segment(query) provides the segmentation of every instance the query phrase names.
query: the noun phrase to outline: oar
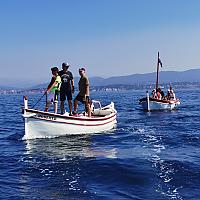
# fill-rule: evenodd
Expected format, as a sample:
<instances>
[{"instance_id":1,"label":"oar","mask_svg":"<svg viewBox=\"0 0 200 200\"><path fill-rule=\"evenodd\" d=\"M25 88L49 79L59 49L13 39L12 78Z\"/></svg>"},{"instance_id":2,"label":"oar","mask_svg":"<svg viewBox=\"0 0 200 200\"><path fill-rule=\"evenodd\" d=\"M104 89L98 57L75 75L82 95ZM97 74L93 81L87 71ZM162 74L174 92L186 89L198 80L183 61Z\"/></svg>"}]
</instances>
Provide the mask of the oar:
<instances>
[{"instance_id":1,"label":"oar","mask_svg":"<svg viewBox=\"0 0 200 200\"><path fill-rule=\"evenodd\" d=\"M44 93L40 98L32 107L32 109L38 104L45 95L48 96L46 94L46 90Z\"/></svg>"}]
</instances>

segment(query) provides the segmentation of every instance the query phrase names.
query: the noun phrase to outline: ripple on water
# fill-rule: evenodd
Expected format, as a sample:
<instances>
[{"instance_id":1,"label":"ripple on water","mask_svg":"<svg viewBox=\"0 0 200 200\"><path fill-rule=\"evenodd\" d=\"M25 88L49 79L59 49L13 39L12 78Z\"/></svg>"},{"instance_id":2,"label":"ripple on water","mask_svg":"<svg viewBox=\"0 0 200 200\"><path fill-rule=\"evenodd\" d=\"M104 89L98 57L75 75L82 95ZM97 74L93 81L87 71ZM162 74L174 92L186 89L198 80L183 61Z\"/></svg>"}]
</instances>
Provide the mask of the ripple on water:
<instances>
[{"instance_id":1,"label":"ripple on water","mask_svg":"<svg viewBox=\"0 0 200 200\"><path fill-rule=\"evenodd\" d=\"M96 99L102 99L103 106L113 100L118 111L117 119L118 123L116 128L109 132L87 136L67 136L49 139L40 139L28 141L23 141L18 137L24 134L23 122L21 115L22 95L0 95L0 102L8 102L0 104L1 115L0 118L0 131L1 135L0 144L1 163L0 168L0 184L1 182L0 195L0 199L42 199L65 199L69 197L73 199L144 199L152 200L160 199L196 199L199 195L200 181L200 158L198 154L200 150L199 97L199 92L190 91L192 94L192 101L184 101L189 93L183 90L179 94L182 100L182 104L179 110L170 112L156 112L150 113L142 112L135 103L141 95L141 91L102 93L92 93ZM40 95L30 95L30 104L35 103ZM38 107L43 108L41 103Z\"/></svg>"}]
</instances>

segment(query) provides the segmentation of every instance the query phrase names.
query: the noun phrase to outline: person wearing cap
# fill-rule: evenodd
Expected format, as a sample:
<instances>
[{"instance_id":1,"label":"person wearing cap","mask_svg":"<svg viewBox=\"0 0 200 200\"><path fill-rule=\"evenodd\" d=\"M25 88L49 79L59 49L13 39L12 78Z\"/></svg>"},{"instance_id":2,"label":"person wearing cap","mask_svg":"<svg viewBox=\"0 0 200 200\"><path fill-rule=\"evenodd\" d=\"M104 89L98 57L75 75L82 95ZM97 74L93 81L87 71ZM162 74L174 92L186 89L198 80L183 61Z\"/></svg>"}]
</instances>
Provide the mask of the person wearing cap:
<instances>
[{"instance_id":1,"label":"person wearing cap","mask_svg":"<svg viewBox=\"0 0 200 200\"><path fill-rule=\"evenodd\" d=\"M79 75L81 76L78 84L79 92L74 101L74 114L78 113L77 112L78 104L79 100L80 102L85 104L86 112L88 113L88 117L91 117L90 101L89 96L89 80L85 73L85 68L80 68L79 71Z\"/></svg>"},{"instance_id":2,"label":"person wearing cap","mask_svg":"<svg viewBox=\"0 0 200 200\"><path fill-rule=\"evenodd\" d=\"M58 76L58 71L59 71L57 67L53 67L51 68L52 74L53 75L51 80L45 92L46 95L48 95L47 98L45 110L45 112L48 112L49 106L52 104L54 104L54 113L57 113L58 97L59 92L61 83L61 79L59 75Z\"/></svg>"},{"instance_id":3,"label":"person wearing cap","mask_svg":"<svg viewBox=\"0 0 200 200\"><path fill-rule=\"evenodd\" d=\"M62 69L63 70L59 71L59 75L61 78L62 84L61 82L60 95L60 99L61 103L60 106L61 110L61 114L64 114L65 112L65 107L64 105L66 98L67 97L70 114L68 115L72 115L72 95L74 92L74 82L73 75L68 69L70 65L67 63L62 63Z\"/></svg>"}]
</instances>

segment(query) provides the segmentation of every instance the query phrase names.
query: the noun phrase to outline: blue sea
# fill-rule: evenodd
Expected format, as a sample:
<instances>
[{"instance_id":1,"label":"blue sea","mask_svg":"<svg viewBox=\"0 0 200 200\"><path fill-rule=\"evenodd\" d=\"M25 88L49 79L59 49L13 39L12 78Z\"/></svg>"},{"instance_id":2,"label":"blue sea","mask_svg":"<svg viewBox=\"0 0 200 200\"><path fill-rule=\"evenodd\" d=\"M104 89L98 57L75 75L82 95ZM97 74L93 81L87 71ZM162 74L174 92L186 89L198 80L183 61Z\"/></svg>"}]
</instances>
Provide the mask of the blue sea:
<instances>
[{"instance_id":1,"label":"blue sea","mask_svg":"<svg viewBox=\"0 0 200 200\"><path fill-rule=\"evenodd\" d=\"M21 108L23 105L23 95L0 95L0 199L24 200L66 200L94 200L98 199L103 200L119 200L123 199L138 200L200 200L200 194L200 89L175 90L177 96L182 100L179 109L173 111L155 112L148 113L141 111L137 100L145 95L145 90L136 90L121 92L92 92L91 97L97 100L101 100L103 106L113 101L118 112L117 119L117 127L105 133L88 135L80 135L76 136L68 135L62 137L30 140L22 140L24 133L24 126L21 114ZM33 94L29 96L29 104L32 105L41 97L41 94ZM43 109L44 100L37 105Z\"/></svg>"}]
</instances>

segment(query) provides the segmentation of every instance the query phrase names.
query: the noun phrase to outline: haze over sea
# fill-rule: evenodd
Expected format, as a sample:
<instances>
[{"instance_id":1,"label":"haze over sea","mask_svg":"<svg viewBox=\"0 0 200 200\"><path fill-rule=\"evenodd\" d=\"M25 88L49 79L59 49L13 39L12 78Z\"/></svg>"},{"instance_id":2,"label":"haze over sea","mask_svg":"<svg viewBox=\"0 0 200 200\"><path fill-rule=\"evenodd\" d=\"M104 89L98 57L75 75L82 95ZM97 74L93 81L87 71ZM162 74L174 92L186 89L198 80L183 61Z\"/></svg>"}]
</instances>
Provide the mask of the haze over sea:
<instances>
[{"instance_id":1,"label":"haze over sea","mask_svg":"<svg viewBox=\"0 0 200 200\"><path fill-rule=\"evenodd\" d=\"M138 99L145 95L145 90L130 91L124 92L92 92L91 97L101 101L103 105L113 101L118 112L117 119L118 123L116 128L105 133L98 134L71 136L66 136L54 138L38 139L23 141L22 138L24 133L23 120L21 116L21 107L23 103L23 99L22 95L0 95L0 108L1 112L0 119L0 199L40 199L44 200L55 199L86 199L106 199L104 200L115 199L156 200L196 200L200 199L199 195L200 181L200 96L199 98L200 89L175 90L176 96L181 99L181 105L179 109L174 111L158 112L147 113L139 110ZM29 103L33 105L38 99L40 94L29 95ZM39 107L43 108L42 101Z\"/></svg>"}]
</instances>

